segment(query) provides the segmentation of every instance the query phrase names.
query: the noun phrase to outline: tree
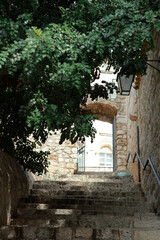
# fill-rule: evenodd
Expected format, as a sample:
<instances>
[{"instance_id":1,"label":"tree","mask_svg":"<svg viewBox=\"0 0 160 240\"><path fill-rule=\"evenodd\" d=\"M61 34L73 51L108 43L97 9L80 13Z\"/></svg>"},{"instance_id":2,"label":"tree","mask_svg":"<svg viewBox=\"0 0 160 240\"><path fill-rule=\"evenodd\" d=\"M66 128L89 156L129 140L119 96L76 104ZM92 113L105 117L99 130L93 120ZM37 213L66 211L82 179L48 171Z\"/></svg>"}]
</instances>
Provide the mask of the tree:
<instances>
[{"instance_id":1,"label":"tree","mask_svg":"<svg viewBox=\"0 0 160 240\"><path fill-rule=\"evenodd\" d=\"M35 149L37 144L44 144L51 131L61 130L61 136L60 143L67 139L74 143L78 140L83 141L85 136L90 136L94 138L95 130L92 125L92 120L97 118L84 110L88 95L94 100L99 96L107 99L109 92L112 92L115 86L106 82L105 85L96 85L94 89L91 88L91 84L98 76L98 68L104 61L108 61L108 67L114 66L115 72L120 70L126 74L134 73L137 74L145 74L147 57L146 52L153 48L153 38L152 29L155 28L159 31L160 27L159 10L160 9L159 2L153 6L150 1L136 1L113 0L108 1L100 0L59 1L41 0L20 1L12 0L2 0L0 4L0 109L0 148L15 157L25 169L30 170L35 173L41 174L46 171L48 165L47 158L48 152L37 152ZM147 46L144 52L144 44Z\"/></svg>"}]
</instances>

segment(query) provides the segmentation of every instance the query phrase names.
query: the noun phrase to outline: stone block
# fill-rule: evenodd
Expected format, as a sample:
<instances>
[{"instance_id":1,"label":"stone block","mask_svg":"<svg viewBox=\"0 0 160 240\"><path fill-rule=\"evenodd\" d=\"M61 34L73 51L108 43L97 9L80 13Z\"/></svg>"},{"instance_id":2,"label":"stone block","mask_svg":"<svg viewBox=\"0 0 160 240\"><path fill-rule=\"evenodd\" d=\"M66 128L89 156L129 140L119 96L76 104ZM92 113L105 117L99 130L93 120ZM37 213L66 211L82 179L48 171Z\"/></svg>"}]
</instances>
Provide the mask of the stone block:
<instances>
[{"instance_id":1,"label":"stone block","mask_svg":"<svg viewBox=\"0 0 160 240\"><path fill-rule=\"evenodd\" d=\"M117 118L117 122L118 124L123 123L125 124L126 122L126 117L121 118L123 117L119 118Z\"/></svg>"},{"instance_id":2,"label":"stone block","mask_svg":"<svg viewBox=\"0 0 160 240\"><path fill-rule=\"evenodd\" d=\"M120 239L123 240L133 240L132 235L133 237L133 231L129 230L123 230L121 231L120 232ZM118 235L118 240L119 238L119 233Z\"/></svg>"},{"instance_id":3,"label":"stone block","mask_svg":"<svg viewBox=\"0 0 160 240\"><path fill-rule=\"evenodd\" d=\"M119 159L118 158L117 163L118 166L122 165L122 161L123 160Z\"/></svg>"},{"instance_id":4,"label":"stone block","mask_svg":"<svg viewBox=\"0 0 160 240\"><path fill-rule=\"evenodd\" d=\"M134 232L134 238L132 239L137 240L156 240L160 239L160 230L152 230L154 231L150 230L149 231L146 229L142 230L139 230L138 232L138 230Z\"/></svg>"},{"instance_id":5,"label":"stone block","mask_svg":"<svg viewBox=\"0 0 160 240\"><path fill-rule=\"evenodd\" d=\"M113 235L111 231L106 229L107 230L99 229L97 230L96 231L96 239L102 239L106 240L109 239L113 239Z\"/></svg>"},{"instance_id":6,"label":"stone block","mask_svg":"<svg viewBox=\"0 0 160 240\"><path fill-rule=\"evenodd\" d=\"M51 154L48 156L48 160L55 161L59 160L58 159L58 158L57 154L52 154L54 155Z\"/></svg>"},{"instance_id":7,"label":"stone block","mask_svg":"<svg viewBox=\"0 0 160 240\"><path fill-rule=\"evenodd\" d=\"M137 119L137 114L131 114L130 113L129 118L131 121L136 121Z\"/></svg>"},{"instance_id":8,"label":"stone block","mask_svg":"<svg viewBox=\"0 0 160 240\"><path fill-rule=\"evenodd\" d=\"M72 240L72 229L70 228L58 228L56 232L56 240Z\"/></svg>"},{"instance_id":9,"label":"stone block","mask_svg":"<svg viewBox=\"0 0 160 240\"><path fill-rule=\"evenodd\" d=\"M117 150L121 150L120 151L124 148L121 146L117 146Z\"/></svg>"},{"instance_id":10,"label":"stone block","mask_svg":"<svg viewBox=\"0 0 160 240\"><path fill-rule=\"evenodd\" d=\"M14 228L11 228L7 226L4 226L0 228L0 239L12 239L16 238L16 232Z\"/></svg>"},{"instance_id":11,"label":"stone block","mask_svg":"<svg viewBox=\"0 0 160 240\"><path fill-rule=\"evenodd\" d=\"M49 173L52 173L58 171L58 166L50 166L49 169Z\"/></svg>"},{"instance_id":12,"label":"stone block","mask_svg":"<svg viewBox=\"0 0 160 240\"><path fill-rule=\"evenodd\" d=\"M76 229L76 238L91 238L93 233L93 230L92 229L84 228L80 228Z\"/></svg>"},{"instance_id":13,"label":"stone block","mask_svg":"<svg viewBox=\"0 0 160 240\"><path fill-rule=\"evenodd\" d=\"M27 238L32 239L46 239L54 237L55 233L54 234L54 229L46 227L36 227L26 226L28 227L24 227L23 230L23 236L25 240Z\"/></svg>"},{"instance_id":14,"label":"stone block","mask_svg":"<svg viewBox=\"0 0 160 240\"><path fill-rule=\"evenodd\" d=\"M159 217L153 216L155 217L151 216L153 217L145 216L147 217L143 217L143 219L138 219L134 221L134 227L137 228L141 228L143 229L144 227L150 229L160 229L160 221Z\"/></svg>"},{"instance_id":15,"label":"stone block","mask_svg":"<svg viewBox=\"0 0 160 240\"><path fill-rule=\"evenodd\" d=\"M66 168L70 169L74 169L74 163L67 163Z\"/></svg>"},{"instance_id":16,"label":"stone block","mask_svg":"<svg viewBox=\"0 0 160 240\"><path fill-rule=\"evenodd\" d=\"M77 154L77 148L72 148L72 153Z\"/></svg>"},{"instance_id":17,"label":"stone block","mask_svg":"<svg viewBox=\"0 0 160 240\"><path fill-rule=\"evenodd\" d=\"M116 133L116 135L123 135L124 133L124 131L122 130L117 130Z\"/></svg>"}]
</instances>

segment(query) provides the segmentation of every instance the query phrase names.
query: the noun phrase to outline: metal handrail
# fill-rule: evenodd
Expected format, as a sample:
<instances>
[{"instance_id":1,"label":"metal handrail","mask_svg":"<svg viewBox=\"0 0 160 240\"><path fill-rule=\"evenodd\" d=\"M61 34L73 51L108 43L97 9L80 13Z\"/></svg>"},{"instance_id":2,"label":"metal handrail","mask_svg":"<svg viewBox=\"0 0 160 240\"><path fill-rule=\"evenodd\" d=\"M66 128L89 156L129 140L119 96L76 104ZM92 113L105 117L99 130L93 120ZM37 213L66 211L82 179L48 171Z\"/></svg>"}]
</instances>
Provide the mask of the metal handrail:
<instances>
[{"instance_id":1,"label":"metal handrail","mask_svg":"<svg viewBox=\"0 0 160 240\"><path fill-rule=\"evenodd\" d=\"M136 158L137 157L140 164L143 170L146 170L146 168L148 165L149 163L152 169L159 184L160 184L160 180L156 171L150 158L148 157L147 161L146 162L144 166L137 151L134 156L135 157L133 157L131 152L129 152L126 162L128 163L129 161L130 156L132 160L132 163L134 163Z\"/></svg>"}]
</instances>

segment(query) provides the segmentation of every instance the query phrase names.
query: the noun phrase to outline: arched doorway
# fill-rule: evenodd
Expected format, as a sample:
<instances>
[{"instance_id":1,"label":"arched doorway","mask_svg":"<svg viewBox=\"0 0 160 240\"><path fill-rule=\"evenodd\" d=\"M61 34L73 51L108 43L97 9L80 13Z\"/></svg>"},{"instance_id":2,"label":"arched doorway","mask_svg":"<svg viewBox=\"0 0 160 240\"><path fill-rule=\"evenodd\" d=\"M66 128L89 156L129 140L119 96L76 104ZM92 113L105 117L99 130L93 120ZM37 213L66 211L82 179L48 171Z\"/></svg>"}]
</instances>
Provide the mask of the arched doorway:
<instances>
[{"instance_id":1,"label":"arched doorway","mask_svg":"<svg viewBox=\"0 0 160 240\"><path fill-rule=\"evenodd\" d=\"M115 120L114 120L117 113L117 109L113 102L107 101L105 103L104 99L102 103L101 100L92 103L88 103L85 109L90 111L92 114L96 114L98 118L93 124L97 131L97 133L93 143L91 143L90 139L86 138L85 144L78 143L78 154L77 167L78 172L113 172L115 169Z\"/></svg>"}]
</instances>

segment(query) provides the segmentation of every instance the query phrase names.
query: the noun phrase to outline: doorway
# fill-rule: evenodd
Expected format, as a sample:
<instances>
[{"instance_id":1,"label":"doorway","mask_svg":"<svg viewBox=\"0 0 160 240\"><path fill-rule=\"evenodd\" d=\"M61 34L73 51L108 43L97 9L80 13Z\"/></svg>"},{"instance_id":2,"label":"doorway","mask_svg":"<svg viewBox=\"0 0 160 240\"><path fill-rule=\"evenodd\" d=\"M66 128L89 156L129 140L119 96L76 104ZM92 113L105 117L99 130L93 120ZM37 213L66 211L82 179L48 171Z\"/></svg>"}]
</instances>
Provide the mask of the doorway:
<instances>
[{"instance_id":1,"label":"doorway","mask_svg":"<svg viewBox=\"0 0 160 240\"><path fill-rule=\"evenodd\" d=\"M106 122L98 120L95 120L93 124L97 131L94 141L91 144L91 139L87 137L84 144L80 143L79 142L78 149L78 159L77 157L78 172L112 172L115 170L115 166L114 162L115 162L114 158L115 154L114 153L115 149L114 144L114 121L113 124Z\"/></svg>"}]
</instances>

